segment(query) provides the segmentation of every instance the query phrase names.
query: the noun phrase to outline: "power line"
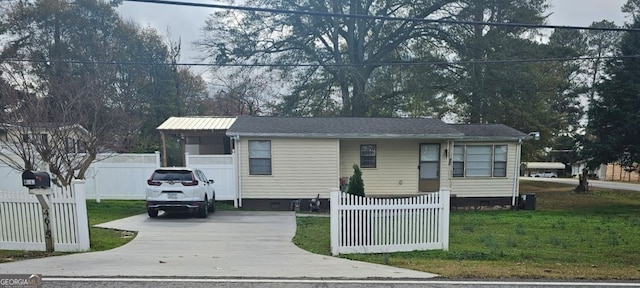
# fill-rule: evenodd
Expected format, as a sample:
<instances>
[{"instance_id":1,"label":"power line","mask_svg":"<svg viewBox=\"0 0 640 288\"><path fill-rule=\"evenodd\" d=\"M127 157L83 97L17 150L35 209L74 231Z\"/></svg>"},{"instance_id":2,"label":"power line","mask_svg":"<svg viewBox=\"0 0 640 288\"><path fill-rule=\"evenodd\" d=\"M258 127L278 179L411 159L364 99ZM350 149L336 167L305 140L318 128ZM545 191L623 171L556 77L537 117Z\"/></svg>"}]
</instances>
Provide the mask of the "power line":
<instances>
[{"instance_id":1,"label":"power line","mask_svg":"<svg viewBox=\"0 0 640 288\"><path fill-rule=\"evenodd\" d=\"M621 32L640 31L640 29L633 28L613 27L594 27L572 26L553 25L541 24L513 23L487 22L475 21L450 20L403 17L380 16L359 14L347 14L310 11L289 10L272 8L265 8L242 6L215 4L210 4L161 0L123 0L129 2L134 2L184 6L197 7L254 12L265 12L279 14L289 14L305 16L338 17L394 21L420 22L456 25L464 25L506 27L519 27L541 29L561 29L578 30L601 31L616 31Z\"/></svg>"},{"instance_id":2,"label":"power line","mask_svg":"<svg viewBox=\"0 0 640 288\"><path fill-rule=\"evenodd\" d=\"M139 62L92 61L74 60L38 60L10 58L0 58L0 63L4 62L41 63L85 64L106 65L140 65L149 66L153 65L162 66L226 67L321 67L347 67L356 66L353 64L326 64L302 63L296 64L260 63L161 63ZM526 63L553 62L561 62L584 61L602 59L615 59L640 58L640 55L628 55L624 56L579 57L557 58L523 59L485 60L449 61L432 61L410 62L390 62L368 63L357 64L357 66L431 66L458 65L477 64L481 65L488 64L503 64Z\"/></svg>"}]
</instances>

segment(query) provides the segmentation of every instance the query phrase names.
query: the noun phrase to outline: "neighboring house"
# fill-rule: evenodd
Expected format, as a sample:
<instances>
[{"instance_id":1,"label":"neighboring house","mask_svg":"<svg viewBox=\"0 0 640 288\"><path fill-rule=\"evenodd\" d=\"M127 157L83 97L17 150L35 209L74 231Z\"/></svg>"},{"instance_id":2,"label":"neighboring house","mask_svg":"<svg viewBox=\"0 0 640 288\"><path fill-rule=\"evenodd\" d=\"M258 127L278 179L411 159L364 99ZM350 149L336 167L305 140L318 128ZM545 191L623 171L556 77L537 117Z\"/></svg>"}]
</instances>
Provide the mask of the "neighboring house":
<instances>
[{"instance_id":1,"label":"neighboring house","mask_svg":"<svg viewBox=\"0 0 640 288\"><path fill-rule=\"evenodd\" d=\"M0 144L13 151L17 148L12 149L8 146L18 146L30 143L41 145L45 147L49 146L54 147L64 147L67 152L72 153L84 152L82 147L81 142L88 137L89 133L85 128L77 124L43 123L31 123L27 124L21 123L2 123L0 126Z\"/></svg>"},{"instance_id":2,"label":"neighboring house","mask_svg":"<svg viewBox=\"0 0 640 288\"><path fill-rule=\"evenodd\" d=\"M590 178L597 179L605 179L607 170L606 165L603 164L598 167L594 169L589 169L588 174ZM576 178L580 175L582 175L582 171L587 168L587 162L585 161L578 161L578 162L571 165L572 177Z\"/></svg>"},{"instance_id":3,"label":"neighboring house","mask_svg":"<svg viewBox=\"0 0 640 288\"><path fill-rule=\"evenodd\" d=\"M528 135L501 124L481 125L447 124L437 119L421 118L323 118L263 117L239 116L225 133L233 139L238 199L239 206L253 208L289 209L292 200L314 198L318 193L326 205L330 188L336 188L353 174L352 166L356 164L361 167L367 196L376 197L414 196L426 192L433 192L445 187L451 189L453 206L509 206L515 203L518 192L518 183L521 143Z\"/></svg>"}]
</instances>

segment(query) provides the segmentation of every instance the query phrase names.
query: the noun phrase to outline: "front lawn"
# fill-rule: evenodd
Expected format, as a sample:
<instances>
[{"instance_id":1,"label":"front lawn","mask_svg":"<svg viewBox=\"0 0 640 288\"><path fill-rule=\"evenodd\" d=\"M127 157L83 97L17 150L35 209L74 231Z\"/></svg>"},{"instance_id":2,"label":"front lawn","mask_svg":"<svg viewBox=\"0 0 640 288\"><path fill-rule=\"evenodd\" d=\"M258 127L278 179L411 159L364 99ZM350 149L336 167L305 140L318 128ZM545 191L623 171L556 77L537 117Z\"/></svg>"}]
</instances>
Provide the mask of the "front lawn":
<instances>
[{"instance_id":1,"label":"front lawn","mask_svg":"<svg viewBox=\"0 0 640 288\"><path fill-rule=\"evenodd\" d=\"M640 193L608 190L596 190L586 194L576 194L571 191L575 186L531 181L521 181L521 191L536 193L537 206L535 211L456 211L451 214L449 251L423 251L383 254L340 255L346 258L436 273L448 278L472 278L587 279L640 279L640 255L637 251L640 246ZM329 218L298 217L298 227L294 242L302 248L315 253L330 255L330 245Z\"/></svg>"},{"instance_id":2,"label":"front lawn","mask_svg":"<svg viewBox=\"0 0 640 288\"><path fill-rule=\"evenodd\" d=\"M142 200L103 200L98 204L94 199L87 202L87 211L89 219L89 227L91 251L102 251L112 249L128 243L136 236L136 232L130 231L124 231L94 227L95 225L140 214L146 213L146 202Z\"/></svg>"}]
</instances>

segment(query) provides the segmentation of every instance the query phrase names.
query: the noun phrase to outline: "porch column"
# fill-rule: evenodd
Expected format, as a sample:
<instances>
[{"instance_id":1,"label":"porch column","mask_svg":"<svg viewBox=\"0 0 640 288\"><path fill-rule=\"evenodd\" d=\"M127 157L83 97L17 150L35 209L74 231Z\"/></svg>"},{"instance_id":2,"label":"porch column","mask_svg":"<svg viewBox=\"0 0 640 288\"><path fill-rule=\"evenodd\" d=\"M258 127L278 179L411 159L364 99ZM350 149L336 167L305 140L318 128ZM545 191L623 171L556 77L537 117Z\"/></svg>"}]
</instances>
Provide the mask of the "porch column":
<instances>
[{"instance_id":1,"label":"porch column","mask_svg":"<svg viewBox=\"0 0 640 288\"><path fill-rule=\"evenodd\" d=\"M166 140L166 136L164 132L165 131L160 130L161 139L162 145L162 167L167 167L167 157Z\"/></svg>"}]
</instances>

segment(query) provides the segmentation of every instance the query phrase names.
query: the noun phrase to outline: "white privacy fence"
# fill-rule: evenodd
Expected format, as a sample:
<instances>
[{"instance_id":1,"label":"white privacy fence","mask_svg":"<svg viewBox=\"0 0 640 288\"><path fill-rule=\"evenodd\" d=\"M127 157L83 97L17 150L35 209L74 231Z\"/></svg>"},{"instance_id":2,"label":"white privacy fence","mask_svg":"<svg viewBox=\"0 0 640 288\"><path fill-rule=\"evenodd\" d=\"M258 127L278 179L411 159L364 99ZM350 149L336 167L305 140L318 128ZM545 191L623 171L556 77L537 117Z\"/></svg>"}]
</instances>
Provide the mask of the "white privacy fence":
<instances>
[{"instance_id":1,"label":"white privacy fence","mask_svg":"<svg viewBox=\"0 0 640 288\"><path fill-rule=\"evenodd\" d=\"M185 153L185 166L202 170L208 179L213 179L215 184L213 184L216 194L216 200L233 200L237 199L234 163L234 159L232 155L192 155L188 153Z\"/></svg>"},{"instance_id":2,"label":"white privacy fence","mask_svg":"<svg viewBox=\"0 0 640 288\"><path fill-rule=\"evenodd\" d=\"M146 181L156 168L160 167L160 153L153 154L118 154L92 164L87 172L87 198L92 199L133 199L141 200L145 199ZM216 200L236 200L236 195L233 160L233 155L192 155L185 153L185 167L201 169L207 177L215 181L214 186L216 193Z\"/></svg>"},{"instance_id":3,"label":"white privacy fence","mask_svg":"<svg viewBox=\"0 0 640 288\"><path fill-rule=\"evenodd\" d=\"M397 199L382 199L362 197L347 194L335 189L331 191L331 249L333 255L349 253L382 253L421 250L448 249L449 233L450 191L446 189L416 197Z\"/></svg>"},{"instance_id":4,"label":"white privacy fence","mask_svg":"<svg viewBox=\"0 0 640 288\"><path fill-rule=\"evenodd\" d=\"M146 181L155 169L160 167L160 153L133 154L106 154L97 156L100 161L91 164L85 174L86 178L86 198L91 199L145 200ZM237 196L234 163L233 155L192 155L185 153L186 166L201 169L208 178L215 180L214 187L216 194L216 200L235 200ZM0 191L19 191L23 190L21 179L21 171L17 171L0 162L0 179L6 179L0 182Z\"/></svg>"},{"instance_id":5,"label":"white privacy fence","mask_svg":"<svg viewBox=\"0 0 640 288\"><path fill-rule=\"evenodd\" d=\"M152 154L120 154L112 155L92 164L86 173L86 186L87 198L94 199L112 199L125 200L134 199L141 200L145 198L146 181L155 169L160 166L160 153Z\"/></svg>"},{"instance_id":6,"label":"white privacy fence","mask_svg":"<svg viewBox=\"0 0 640 288\"><path fill-rule=\"evenodd\" d=\"M0 191L0 250L21 250L46 251L44 227L45 225L42 213L41 205L35 196L30 194L24 187L21 191ZM75 251L86 251L90 248L88 224L84 186L84 181L74 181L70 189L62 190L57 187L53 189L53 193L49 197L51 201L50 214L51 221L50 225L53 239L54 251L70 252Z\"/></svg>"}]
</instances>

